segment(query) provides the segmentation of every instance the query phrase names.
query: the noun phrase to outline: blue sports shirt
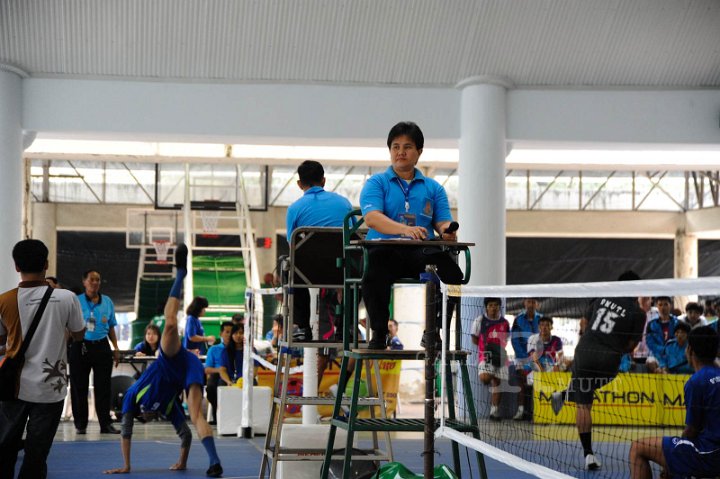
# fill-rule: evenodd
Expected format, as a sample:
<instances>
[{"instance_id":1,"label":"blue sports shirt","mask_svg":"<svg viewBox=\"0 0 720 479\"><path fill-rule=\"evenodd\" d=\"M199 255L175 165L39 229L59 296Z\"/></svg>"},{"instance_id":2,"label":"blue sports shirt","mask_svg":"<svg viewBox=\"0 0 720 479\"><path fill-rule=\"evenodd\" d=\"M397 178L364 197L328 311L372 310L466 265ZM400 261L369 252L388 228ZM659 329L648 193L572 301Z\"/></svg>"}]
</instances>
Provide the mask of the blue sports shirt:
<instances>
[{"instance_id":1,"label":"blue sports shirt","mask_svg":"<svg viewBox=\"0 0 720 479\"><path fill-rule=\"evenodd\" d=\"M224 354L225 350L225 345L222 343L212 346L208 349L206 357L205 367L220 368L218 367L224 366L223 361Z\"/></svg>"},{"instance_id":2,"label":"blue sports shirt","mask_svg":"<svg viewBox=\"0 0 720 479\"><path fill-rule=\"evenodd\" d=\"M161 350L159 357L143 373L140 377L127 391L123 403L122 414L141 412L156 412L171 421L176 428L185 421L185 416L181 405L178 400L178 395L184 390L188 391L192 384L198 384L202 387L204 380L204 368L198 357L182 347L179 352L172 358L167 358Z\"/></svg>"},{"instance_id":3,"label":"blue sports shirt","mask_svg":"<svg viewBox=\"0 0 720 479\"><path fill-rule=\"evenodd\" d=\"M664 346L662 354L657 358L659 366L663 368L667 368L669 372L676 374L693 374L694 370L687 360L686 356L687 342L682 346L678 343L677 339L671 339Z\"/></svg>"},{"instance_id":4,"label":"blue sports shirt","mask_svg":"<svg viewBox=\"0 0 720 479\"><path fill-rule=\"evenodd\" d=\"M693 374L686 383L684 389L684 395L686 407L686 424L691 425L700 432L697 438L692 441L700 452L706 452L713 451L720 452L720 368L713 366L706 366Z\"/></svg>"},{"instance_id":5,"label":"blue sports shirt","mask_svg":"<svg viewBox=\"0 0 720 479\"><path fill-rule=\"evenodd\" d=\"M296 228L304 226L333 227L341 227L345 216L352 210L352 206L348 199L336 193L325 191L321 186L315 186L306 190L301 198L297 200L288 207L286 219L288 243L292 241L292 233Z\"/></svg>"},{"instance_id":6,"label":"blue sports shirt","mask_svg":"<svg viewBox=\"0 0 720 479\"><path fill-rule=\"evenodd\" d=\"M401 223L406 223L401 215L408 213L415 215L415 226L420 226L426 228L429 239L434 237L434 224L452 220L449 202L445 190L437 181L426 177L416 167L414 179L409 184L397 176L391 166L385 172L376 174L370 177L363 188L359 199L363 216L372 211L379 211L392 220ZM401 235L391 235L383 234L370 228L366 240L378 239L397 238ZM406 212L406 202L409 207Z\"/></svg>"},{"instance_id":7,"label":"blue sports shirt","mask_svg":"<svg viewBox=\"0 0 720 479\"><path fill-rule=\"evenodd\" d=\"M107 337L109 333L110 328L117 325L113 301L107 296L100 294L98 303L93 303L84 292L78 296L86 326L84 339L90 341L97 341Z\"/></svg>"}]
</instances>

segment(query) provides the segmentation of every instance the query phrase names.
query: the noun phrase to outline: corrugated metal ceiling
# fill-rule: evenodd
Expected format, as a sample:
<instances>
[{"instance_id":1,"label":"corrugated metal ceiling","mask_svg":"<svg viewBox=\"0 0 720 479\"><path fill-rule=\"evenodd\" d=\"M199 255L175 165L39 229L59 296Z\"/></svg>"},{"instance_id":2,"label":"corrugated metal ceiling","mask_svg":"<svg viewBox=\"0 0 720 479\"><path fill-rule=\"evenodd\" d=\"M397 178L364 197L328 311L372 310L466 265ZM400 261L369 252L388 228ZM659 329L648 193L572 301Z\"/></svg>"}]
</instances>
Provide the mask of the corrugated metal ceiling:
<instances>
[{"instance_id":1,"label":"corrugated metal ceiling","mask_svg":"<svg viewBox=\"0 0 720 479\"><path fill-rule=\"evenodd\" d=\"M495 75L505 77L520 87L618 87L685 88L720 86L720 0L240 0L0 0L0 62L18 67L33 76L239 82L317 82L341 84L453 86L461 80L478 75Z\"/></svg>"}]
</instances>

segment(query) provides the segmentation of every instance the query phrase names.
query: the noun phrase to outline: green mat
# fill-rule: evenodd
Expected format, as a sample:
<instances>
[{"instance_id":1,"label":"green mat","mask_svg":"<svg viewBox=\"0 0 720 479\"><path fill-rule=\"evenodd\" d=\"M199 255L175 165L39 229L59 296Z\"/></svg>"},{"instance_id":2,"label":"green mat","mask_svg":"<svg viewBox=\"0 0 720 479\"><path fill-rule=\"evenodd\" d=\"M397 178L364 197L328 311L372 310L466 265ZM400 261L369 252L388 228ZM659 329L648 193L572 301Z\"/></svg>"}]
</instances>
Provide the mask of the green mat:
<instances>
[{"instance_id":1,"label":"green mat","mask_svg":"<svg viewBox=\"0 0 720 479\"><path fill-rule=\"evenodd\" d=\"M372 479L423 479L424 475L422 474L416 474L412 472L402 464L397 462L391 462L382 466L377 473L372 476ZM457 479L457 475L446 465L435 466L433 477L435 479Z\"/></svg>"},{"instance_id":2,"label":"green mat","mask_svg":"<svg viewBox=\"0 0 720 479\"><path fill-rule=\"evenodd\" d=\"M203 296L207 298L211 308L221 305L244 305L244 297L247 281L242 257L234 256L195 256L193 260L193 287L195 296Z\"/></svg>"},{"instance_id":3,"label":"green mat","mask_svg":"<svg viewBox=\"0 0 720 479\"><path fill-rule=\"evenodd\" d=\"M159 278L145 277L140 279L137 318L131 324L131 346L143 340L145 328L150 321L159 314L162 315L162 310L166 301L174 280L171 278Z\"/></svg>"}]
</instances>

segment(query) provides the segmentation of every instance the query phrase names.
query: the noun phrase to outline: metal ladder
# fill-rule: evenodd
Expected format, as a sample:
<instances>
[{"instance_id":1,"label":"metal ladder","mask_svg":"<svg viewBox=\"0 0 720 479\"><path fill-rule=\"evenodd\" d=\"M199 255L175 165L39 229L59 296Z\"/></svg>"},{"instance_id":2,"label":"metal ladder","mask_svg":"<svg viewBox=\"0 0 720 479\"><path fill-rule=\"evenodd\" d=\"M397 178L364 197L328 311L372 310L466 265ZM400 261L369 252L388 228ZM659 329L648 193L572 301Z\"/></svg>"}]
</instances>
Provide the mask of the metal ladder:
<instances>
[{"instance_id":1,"label":"metal ladder","mask_svg":"<svg viewBox=\"0 0 720 479\"><path fill-rule=\"evenodd\" d=\"M297 448L281 447L282 432L288 406L324 405L331 406L337 402L342 406L352 406L352 399L342 394L344 390L339 388L337 393L339 397L323 396L308 397L292 396L288 394L288 384L291 374L291 356L293 348L335 348L346 350L349 343L349 330L348 323L344 323L343 342L311 341L292 341L292 319L288 313L292 310L289 305L292 295L288 294L288 286L283 286L283 315L285 319L283 326L283 340L278 342L279 352L274 385L273 402L265 441L259 478L264 479L268 472L271 479L277 478L277 466L280 461L323 461L325 457L325 448ZM356 407L368 407L373 419L387 418L387 412L383 395L381 382L374 387L370 378L372 369L372 377L379 378L380 374L377 362L364 361L368 388L368 397L355 398ZM364 455L353 455L351 446L350 454L353 460L376 461L393 459L389 433L385 433L385 441L387 452L380 449L378 433L372 432L372 448L363 451ZM355 378L360 378L363 362L357 365ZM343 459L344 455L338 454L331 456L335 459ZM375 407L379 408L380 418L376 418ZM287 259L283 263L283 269L287 268Z\"/></svg>"}]
</instances>

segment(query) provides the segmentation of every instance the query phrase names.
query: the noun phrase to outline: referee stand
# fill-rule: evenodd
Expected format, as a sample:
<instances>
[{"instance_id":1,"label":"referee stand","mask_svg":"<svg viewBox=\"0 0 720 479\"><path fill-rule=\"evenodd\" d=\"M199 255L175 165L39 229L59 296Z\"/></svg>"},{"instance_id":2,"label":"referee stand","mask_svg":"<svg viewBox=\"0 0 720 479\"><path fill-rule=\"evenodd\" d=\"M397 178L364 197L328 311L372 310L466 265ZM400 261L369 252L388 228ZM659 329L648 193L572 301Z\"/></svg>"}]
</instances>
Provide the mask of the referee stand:
<instances>
[{"instance_id":1,"label":"referee stand","mask_svg":"<svg viewBox=\"0 0 720 479\"><path fill-rule=\"evenodd\" d=\"M424 338L425 350L405 350L401 351L360 349L355 334L350 345L350 328L357 329L361 282L368 263L368 253L367 246L382 243L378 241L366 242L353 239L363 222L360 210L355 210L346 216L343 229L343 259L342 263L344 284L343 309L345 331L343 345L344 350L338 386L339 392L344 390L348 380L350 362L354 360L353 385L348 412L342 414L343 399L339 394L335 401L328 440L321 475L321 479L328 479L337 429L343 429L347 432L342 478L351 477L352 449L355 433L367 431L375 433L400 431L424 433L424 477L432 479L434 466L434 433L439 424L435 417L435 395L436 363L439 353L436 348L436 308L439 295L433 266L428 266L429 274L424 282L426 295L426 334ZM359 379L363 363L372 362L376 364L381 359L400 360L416 360L421 359L425 361L425 413L423 418L390 418L386 417L365 419L358 418L360 399ZM454 389L450 381L447 385L449 418L444 425L463 433L469 433L479 440L479 430L467 365L468 351L448 351L447 356L446 372L450 378L450 361L458 361L469 422L458 420L455 413ZM470 268L469 244L434 241L431 245L456 254L463 250L466 261L466 276L461 283L468 284ZM460 477L460 457L458 443L453 440L452 447L455 472ZM476 457L481 478L487 479L483 454L476 451ZM427 242L404 241L391 244L414 246L422 245L429 246ZM460 344L460 322L458 313L456 333L456 344ZM401 282L417 283L419 279L413 278ZM375 376L376 386L380 386L379 373ZM354 217L359 217L356 223L352 221Z\"/></svg>"}]
</instances>

